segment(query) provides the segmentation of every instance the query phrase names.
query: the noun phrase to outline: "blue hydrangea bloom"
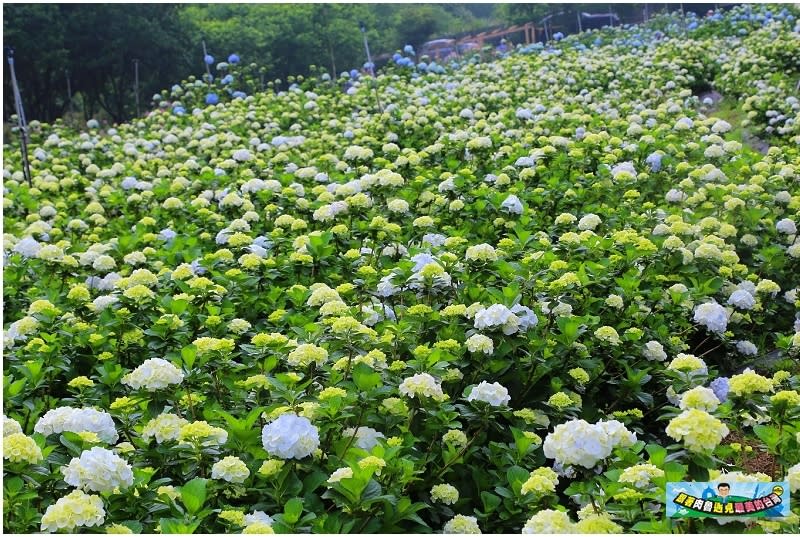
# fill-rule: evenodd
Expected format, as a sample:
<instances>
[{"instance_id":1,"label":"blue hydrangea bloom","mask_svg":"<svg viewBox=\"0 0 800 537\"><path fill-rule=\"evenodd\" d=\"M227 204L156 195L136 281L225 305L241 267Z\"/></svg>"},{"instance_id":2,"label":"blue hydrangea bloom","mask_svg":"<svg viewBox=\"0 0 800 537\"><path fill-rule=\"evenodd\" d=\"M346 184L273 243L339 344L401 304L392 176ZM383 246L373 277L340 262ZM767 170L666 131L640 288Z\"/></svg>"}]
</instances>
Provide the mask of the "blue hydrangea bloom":
<instances>
[{"instance_id":1,"label":"blue hydrangea bloom","mask_svg":"<svg viewBox=\"0 0 800 537\"><path fill-rule=\"evenodd\" d=\"M244 92L240 91L235 91L234 93L233 91L232 97L235 99L240 98L244 99L247 95Z\"/></svg>"},{"instance_id":2,"label":"blue hydrangea bloom","mask_svg":"<svg viewBox=\"0 0 800 537\"><path fill-rule=\"evenodd\" d=\"M184 107L180 106L177 106L173 108L173 113L176 115L184 115L186 111Z\"/></svg>"},{"instance_id":3,"label":"blue hydrangea bloom","mask_svg":"<svg viewBox=\"0 0 800 537\"><path fill-rule=\"evenodd\" d=\"M228 59L228 63L235 64L239 63L240 59L240 58L236 53L229 55Z\"/></svg>"},{"instance_id":4,"label":"blue hydrangea bloom","mask_svg":"<svg viewBox=\"0 0 800 537\"><path fill-rule=\"evenodd\" d=\"M395 63L396 62L403 56L399 53L394 53L392 57L392 59Z\"/></svg>"},{"instance_id":5,"label":"blue hydrangea bloom","mask_svg":"<svg viewBox=\"0 0 800 537\"><path fill-rule=\"evenodd\" d=\"M214 59L212 55L207 54L204 56L204 60L207 65L211 65L214 63Z\"/></svg>"},{"instance_id":6,"label":"blue hydrangea bloom","mask_svg":"<svg viewBox=\"0 0 800 537\"><path fill-rule=\"evenodd\" d=\"M721 402L726 402L729 390L729 379L726 377L719 377L710 383L710 387L716 396Z\"/></svg>"},{"instance_id":7,"label":"blue hydrangea bloom","mask_svg":"<svg viewBox=\"0 0 800 537\"><path fill-rule=\"evenodd\" d=\"M564 34L561 32L556 32L553 36L553 38L557 41L559 41L564 38Z\"/></svg>"},{"instance_id":8,"label":"blue hydrangea bloom","mask_svg":"<svg viewBox=\"0 0 800 537\"><path fill-rule=\"evenodd\" d=\"M352 69L349 74L351 78L357 78L359 74L358 70L354 69Z\"/></svg>"},{"instance_id":9,"label":"blue hydrangea bloom","mask_svg":"<svg viewBox=\"0 0 800 537\"><path fill-rule=\"evenodd\" d=\"M219 98L217 94L215 93L209 93L208 95L207 93L205 100L206 104L211 105L215 105L219 102Z\"/></svg>"},{"instance_id":10,"label":"blue hydrangea bloom","mask_svg":"<svg viewBox=\"0 0 800 537\"><path fill-rule=\"evenodd\" d=\"M662 154L655 152L649 155L646 159L647 164L653 172L658 172L661 168Z\"/></svg>"},{"instance_id":11,"label":"blue hydrangea bloom","mask_svg":"<svg viewBox=\"0 0 800 537\"><path fill-rule=\"evenodd\" d=\"M408 44L406 45L405 45L403 50L406 54L410 54L414 55L415 53L413 46L409 44Z\"/></svg>"},{"instance_id":12,"label":"blue hydrangea bloom","mask_svg":"<svg viewBox=\"0 0 800 537\"><path fill-rule=\"evenodd\" d=\"M171 240L177 236L176 232L168 228L166 228L160 232L158 236L160 239L167 242Z\"/></svg>"},{"instance_id":13,"label":"blue hydrangea bloom","mask_svg":"<svg viewBox=\"0 0 800 537\"><path fill-rule=\"evenodd\" d=\"M232 75L230 74L229 74L222 78L221 83L224 84L228 84L232 83L234 79Z\"/></svg>"}]
</instances>

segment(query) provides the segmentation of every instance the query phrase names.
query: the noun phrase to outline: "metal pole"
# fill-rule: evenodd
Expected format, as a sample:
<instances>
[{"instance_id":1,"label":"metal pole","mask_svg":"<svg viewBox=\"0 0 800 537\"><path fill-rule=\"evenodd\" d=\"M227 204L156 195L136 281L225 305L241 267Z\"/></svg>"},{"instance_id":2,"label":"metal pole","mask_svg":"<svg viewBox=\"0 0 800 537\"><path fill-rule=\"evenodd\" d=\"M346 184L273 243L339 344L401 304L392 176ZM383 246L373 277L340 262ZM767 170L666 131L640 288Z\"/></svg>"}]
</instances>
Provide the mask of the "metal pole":
<instances>
[{"instance_id":1,"label":"metal pole","mask_svg":"<svg viewBox=\"0 0 800 537\"><path fill-rule=\"evenodd\" d=\"M15 104L15 109L17 116L20 133L21 147L21 153L23 165L23 173L30 187L32 188L32 180L28 156L27 147L28 141L27 124L22 104L21 97L15 73L14 58L14 49L9 46L6 50L8 64L10 68L12 83L12 88Z\"/></svg>"},{"instance_id":2,"label":"metal pole","mask_svg":"<svg viewBox=\"0 0 800 537\"><path fill-rule=\"evenodd\" d=\"M65 76L67 85L68 97L68 101L71 106L72 98L71 83L68 69L65 69Z\"/></svg>"},{"instance_id":3,"label":"metal pole","mask_svg":"<svg viewBox=\"0 0 800 537\"><path fill-rule=\"evenodd\" d=\"M134 59L135 80L135 84L134 89L135 95L136 113L137 117L140 117L139 92L139 59Z\"/></svg>"},{"instance_id":4,"label":"metal pole","mask_svg":"<svg viewBox=\"0 0 800 537\"><path fill-rule=\"evenodd\" d=\"M684 8L683 3L680 3L681 16L683 31L684 35L686 32L686 22Z\"/></svg>"},{"instance_id":5,"label":"metal pole","mask_svg":"<svg viewBox=\"0 0 800 537\"><path fill-rule=\"evenodd\" d=\"M368 41L366 33L366 27L364 23L360 23L360 31L362 32L363 40L364 45L368 63L369 63L369 69L370 73L374 78L374 67L372 63L371 56L368 44Z\"/></svg>"},{"instance_id":6,"label":"metal pole","mask_svg":"<svg viewBox=\"0 0 800 537\"><path fill-rule=\"evenodd\" d=\"M367 58L369 65L369 70L371 75L371 82L372 88L374 92L376 103L380 111L383 112L383 108L377 89L377 83L374 72L374 66L372 63L371 57L368 45L368 42L366 34L366 27L363 22L359 22L359 27L362 34Z\"/></svg>"},{"instance_id":7,"label":"metal pole","mask_svg":"<svg viewBox=\"0 0 800 537\"><path fill-rule=\"evenodd\" d=\"M204 61L203 61L208 77L208 83L210 87L211 85L211 76L210 67L207 62L206 64L205 57L208 55L205 42L206 41L202 40L202 44L204 55Z\"/></svg>"},{"instance_id":8,"label":"metal pole","mask_svg":"<svg viewBox=\"0 0 800 537\"><path fill-rule=\"evenodd\" d=\"M583 31L582 28L582 16L579 10L577 14L578 27L578 31L579 33Z\"/></svg>"}]
</instances>

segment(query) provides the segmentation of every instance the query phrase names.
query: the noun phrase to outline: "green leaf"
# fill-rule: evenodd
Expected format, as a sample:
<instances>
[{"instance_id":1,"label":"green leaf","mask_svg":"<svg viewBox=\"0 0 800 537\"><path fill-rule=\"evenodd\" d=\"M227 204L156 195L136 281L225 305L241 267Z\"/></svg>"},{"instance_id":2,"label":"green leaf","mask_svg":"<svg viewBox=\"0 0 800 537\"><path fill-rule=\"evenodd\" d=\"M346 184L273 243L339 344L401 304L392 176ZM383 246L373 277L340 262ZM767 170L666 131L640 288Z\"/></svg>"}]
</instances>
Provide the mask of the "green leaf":
<instances>
[{"instance_id":1,"label":"green leaf","mask_svg":"<svg viewBox=\"0 0 800 537\"><path fill-rule=\"evenodd\" d=\"M299 498L292 498L285 504L284 509L284 521L291 525L296 524L299 520L303 510L303 501Z\"/></svg>"},{"instance_id":2,"label":"green leaf","mask_svg":"<svg viewBox=\"0 0 800 537\"><path fill-rule=\"evenodd\" d=\"M12 397L20 393L22 389L27 382L28 378L22 378L10 384L6 390L8 396Z\"/></svg>"},{"instance_id":3,"label":"green leaf","mask_svg":"<svg viewBox=\"0 0 800 537\"><path fill-rule=\"evenodd\" d=\"M172 300L170 304L170 309L173 314L179 315L185 311L188 306L189 301L181 299L176 300Z\"/></svg>"},{"instance_id":4,"label":"green leaf","mask_svg":"<svg viewBox=\"0 0 800 537\"><path fill-rule=\"evenodd\" d=\"M200 520L190 523L185 523L183 520L174 518L160 518L159 523L162 534L193 534L201 522Z\"/></svg>"},{"instance_id":5,"label":"green leaf","mask_svg":"<svg viewBox=\"0 0 800 537\"><path fill-rule=\"evenodd\" d=\"M761 425L755 425L753 428L754 433L766 444L770 451L774 451L780 440L780 434L777 428L773 426Z\"/></svg>"},{"instance_id":6,"label":"green leaf","mask_svg":"<svg viewBox=\"0 0 800 537\"><path fill-rule=\"evenodd\" d=\"M516 495L519 495L522 485L527 481L530 476L530 472L518 466L512 466L507 471L507 477L509 484Z\"/></svg>"},{"instance_id":7,"label":"green leaf","mask_svg":"<svg viewBox=\"0 0 800 537\"><path fill-rule=\"evenodd\" d=\"M381 378L380 374L372 370L368 365L362 363L358 363L353 370L353 380L360 390L367 391L381 384Z\"/></svg>"},{"instance_id":8,"label":"green leaf","mask_svg":"<svg viewBox=\"0 0 800 537\"><path fill-rule=\"evenodd\" d=\"M189 512L193 514L199 512L202 508L206 499L206 489L207 479L195 478L184 485L181 489L181 500Z\"/></svg>"},{"instance_id":9,"label":"green leaf","mask_svg":"<svg viewBox=\"0 0 800 537\"><path fill-rule=\"evenodd\" d=\"M60 435L59 440L61 444L65 446L70 454L74 456L79 456L83 450L83 439L76 433L66 431Z\"/></svg>"},{"instance_id":10,"label":"green leaf","mask_svg":"<svg viewBox=\"0 0 800 537\"><path fill-rule=\"evenodd\" d=\"M196 347L192 344L185 346L181 349L181 355L184 363L188 369L191 369L196 359L197 353Z\"/></svg>"},{"instance_id":11,"label":"green leaf","mask_svg":"<svg viewBox=\"0 0 800 537\"><path fill-rule=\"evenodd\" d=\"M650 456L650 463L651 463L660 468L663 464L665 460L667 455L667 451L664 447L654 444L648 444L645 449Z\"/></svg>"},{"instance_id":12,"label":"green leaf","mask_svg":"<svg viewBox=\"0 0 800 537\"><path fill-rule=\"evenodd\" d=\"M487 491L483 491L481 494L481 500L483 504L483 509L486 514L492 513L494 511L499 507L502 502L501 498Z\"/></svg>"},{"instance_id":13,"label":"green leaf","mask_svg":"<svg viewBox=\"0 0 800 537\"><path fill-rule=\"evenodd\" d=\"M686 466L676 462L667 462L664 466L665 476L667 482L678 482L683 481L685 476L687 472L687 468Z\"/></svg>"}]
</instances>

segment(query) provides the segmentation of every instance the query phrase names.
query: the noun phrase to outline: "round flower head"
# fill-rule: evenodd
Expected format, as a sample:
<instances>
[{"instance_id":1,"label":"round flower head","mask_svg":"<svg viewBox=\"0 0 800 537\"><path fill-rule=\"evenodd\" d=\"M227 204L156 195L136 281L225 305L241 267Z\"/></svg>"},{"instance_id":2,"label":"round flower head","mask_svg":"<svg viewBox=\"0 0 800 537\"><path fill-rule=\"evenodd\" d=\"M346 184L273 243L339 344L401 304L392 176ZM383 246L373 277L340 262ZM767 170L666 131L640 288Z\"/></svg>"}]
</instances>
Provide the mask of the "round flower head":
<instances>
[{"instance_id":1,"label":"round flower head","mask_svg":"<svg viewBox=\"0 0 800 537\"><path fill-rule=\"evenodd\" d=\"M145 361L132 372L124 376L121 382L135 389L145 388L148 392L166 388L173 384L178 384L182 382L184 377L183 373L171 363L161 358L152 358Z\"/></svg>"},{"instance_id":2,"label":"round flower head","mask_svg":"<svg viewBox=\"0 0 800 537\"><path fill-rule=\"evenodd\" d=\"M791 492L794 493L800 491L800 463L799 463L787 469L786 474L785 480L789 482Z\"/></svg>"},{"instance_id":3,"label":"round flower head","mask_svg":"<svg viewBox=\"0 0 800 537\"><path fill-rule=\"evenodd\" d=\"M575 532L583 534L618 534L623 532L623 528L611 520L610 516L603 514L594 514L596 515L591 515L581 520L575 524Z\"/></svg>"},{"instance_id":4,"label":"round flower head","mask_svg":"<svg viewBox=\"0 0 800 537\"><path fill-rule=\"evenodd\" d=\"M545 509L539 511L528 520L522 530L521 534L560 534L575 533L575 525L565 512L551 509Z\"/></svg>"},{"instance_id":5,"label":"round flower head","mask_svg":"<svg viewBox=\"0 0 800 537\"><path fill-rule=\"evenodd\" d=\"M494 352L494 347L492 339L481 334L474 334L467 339L465 343L467 348L471 352L476 353L480 352L484 354L490 355Z\"/></svg>"},{"instance_id":6,"label":"round flower head","mask_svg":"<svg viewBox=\"0 0 800 537\"><path fill-rule=\"evenodd\" d=\"M167 441L176 440L180 437L181 428L189 423L186 419L180 417L174 414L163 413L148 422L145 426L142 432L142 438L149 442L154 437L159 444Z\"/></svg>"},{"instance_id":7,"label":"round flower head","mask_svg":"<svg viewBox=\"0 0 800 537\"><path fill-rule=\"evenodd\" d=\"M520 323L520 319L505 306L501 304L494 304L488 308L478 311L475 315L474 324L475 328L480 330L485 329L501 328L504 334L509 335L516 333L519 329Z\"/></svg>"},{"instance_id":8,"label":"round flower head","mask_svg":"<svg viewBox=\"0 0 800 537\"><path fill-rule=\"evenodd\" d=\"M312 344L301 344L291 351L287 358L287 363L294 367L306 367L313 362L319 365L325 362L328 356L327 350Z\"/></svg>"},{"instance_id":9,"label":"round flower head","mask_svg":"<svg viewBox=\"0 0 800 537\"><path fill-rule=\"evenodd\" d=\"M220 479L232 483L243 483L251 473L243 461L237 457L233 456L228 456L215 463L212 467L212 479Z\"/></svg>"},{"instance_id":10,"label":"round flower head","mask_svg":"<svg viewBox=\"0 0 800 537\"><path fill-rule=\"evenodd\" d=\"M773 380L758 374L748 368L742 373L731 377L729 381L729 392L737 396L746 396L755 393L767 393L773 391Z\"/></svg>"},{"instance_id":11,"label":"round flower head","mask_svg":"<svg viewBox=\"0 0 800 537\"><path fill-rule=\"evenodd\" d=\"M364 426L362 426L357 429L351 428L345 429L342 433L344 437L349 437L355 435L355 445L360 448L369 451L377 445L379 444L379 439L385 439L385 435L372 428Z\"/></svg>"},{"instance_id":12,"label":"round flower head","mask_svg":"<svg viewBox=\"0 0 800 537\"><path fill-rule=\"evenodd\" d=\"M627 483L639 488L645 488L651 485L653 479L664 477L665 475L664 471L652 464L647 463L645 464L639 464L626 468L619 477L620 483Z\"/></svg>"},{"instance_id":13,"label":"round flower head","mask_svg":"<svg viewBox=\"0 0 800 537\"><path fill-rule=\"evenodd\" d=\"M672 438L678 441L682 441L688 450L695 452L706 452L714 449L729 432L728 428L718 419L702 410L692 408L685 411L671 420L666 429L666 433Z\"/></svg>"},{"instance_id":14,"label":"round flower head","mask_svg":"<svg viewBox=\"0 0 800 537\"><path fill-rule=\"evenodd\" d=\"M749 310L755 306L755 297L749 292L745 290L739 289L732 293L728 300L728 304L732 305L740 309Z\"/></svg>"},{"instance_id":15,"label":"round flower head","mask_svg":"<svg viewBox=\"0 0 800 537\"><path fill-rule=\"evenodd\" d=\"M468 401L480 401L485 402L492 406L504 406L508 404L510 399L507 389L497 382L491 384L483 381L474 387L467 398Z\"/></svg>"},{"instance_id":16,"label":"round flower head","mask_svg":"<svg viewBox=\"0 0 800 537\"><path fill-rule=\"evenodd\" d=\"M301 459L307 457L319 447L319 437L318 430L307 418L288 413L280 416L275 420L263 427L262 434L262 441L264 449L272 455L284 459Z\"/></svg>"},{"instance_id":17,"label":"round flower head","mask_svg":"<svg viewBox=\"0 0 800 537\"><path fill-rule=\"evenodd\" d=\"M457 489L451 485L447 484L440 484L434 486L431 490L431 499L435 502L439 502L450 505L455 504L459 498L459 493Z\"/></svg>"},{"instance_id":18,"label":"round flower head","mask_svg":"<svg viewBox=\"0 0 800 537\"><path fill-rule=\"evenodd\" d=\"M600 217L593 213L589 213L584 216L579 220L578 225L578 230L593 230L602 223Z\"/></svg>"},{"instance_id":19,"label":"round flower head","mask_svg":"<svg viewBox=\"0 0 800 537\"><path fill-rule=\"evenodd\" d=\"M523 206L519 198L513 194L509 195L502 203L500 207L512 214L518 215L522 214L523 210Z\"/></svg>"},{"instance_id":20,"label":"round flower head","mask_svg":"<svg viewBox=\"0 0 800 537\"><path fill-rule=\"evenodd\" d=\"M777 222L776 226L776 230L781 233L789 235L795 235L797 232L797 227L794 221L788 218L785 218Z\"/></svg>"},{"instance_id":21,"label":"round flower head","mask_svg":"<svg viewBox=\"0 0 800 537\"><path fill-rule=\"evenodd\" d=\"M485 243L471 246L467 249L465 257L467 261L490 262L496 261L498 257L494 248L488 244Z\"/></svg>"},{"instance_id":22,"label":"round flower head","mask_svg":"<svg viewBox=\"0 0 800 537\"><path fill-rule=\"evenodd\" d=\"M71 531L79 527L101 526L105 520L105 512L101 496L89 495L78 489L66 496L61 498L54 504L49 506L41 520L41 531L52 533L60 531Z\"/></svg>"},{"instance_id":23,"label":"round flower head","mask_svg":"<svg viewBox=\"0 0 800 537\"><path fill-rule=\"evenodd\" d=\"M702 359L689 354L680 353L668 364L667 369L671 370L687 372L691 374L707 374L708 371L707 366Z\"/></svg>"},{"instance_id":24,"label":"round flower head","mask_svg":"<svg viewBox=\"0 0 800 537\"><path fill-rule=\"evenodd\" d=\"M715 302L707 302L696 307L694 314L694 321L701 325L706 327L710 331L720 333L726 330L728 322L728 314L725 308Z\"/></svg>"},{"instance_id":25,"label":"round flower head","mask_svg":"<svg viewBox=\"0 0 800 537\"><path fill-rule=\"evenodd\" d=\"M117 441L118 435L112 418L110 414L90 408L78 409L67 407L61 407L49 411L37 421L33 431L46 435L57 434L67 431L76 433L87 432L94 432L104 442L113 444Z\"/></svg>"},{"instance_id":26,"label":"round flower head","mask_svg":"<svg viewBox=\"0 0 800 537\"><path fill-rule=\"evenodd\" d=\"M3 441L3 458L12 463L18 463L23 462L29 464L35 464L39 462L44 458L41 450L33 438L27 436L20 432L4 436Z\"/></svg>"},{"instance_id":27,"label":"round flower head","mask_svg":"<svg viewBox=\"0 0 800 537\"><path fill-rule=\"evenodd\" d=\"M616 446L628 446L635 442L635 434L630 432L619 422L615 420L591 424L583 420L574 419L555 427L554 431L547 436L543 445L544 453L547 458L555 459L557 463L563 466L573 465L591 468L610 455Z\"/></svg>"},{"instance_id":28,"label":"round flower head","mask_svg":"<svg viewBox=\"0 0 800 537\"><path fill-rule=\"evenodd\" d=\"M62 468L65 482L72 486L96 492L110 492L116 489L125 489L133 484L133 475L131 466L121 458L109 450L99 447L95 447L90 450L82 452L80 457L72 459L68 465Z\"/></svg>"},{"instance_id":29,"label":"round flower head","mask_svg":"<svg viewBox=\"0 0 800 537\"><path fill-rule=\"evenodd\" d=\"M438 401L442 401L446 398L441 386L434 377L427 373L420 373L404 379L398 388L400 393L411 398L416 398L428 397Z\"/></svg>"},{"instance_id":30,"label":"round flower head","mask_svg":"<svg viewBox=\"0 0 800 537\"><path fill-rule=\"evenodd\" d=\"M720 401L713 390L708 388L698 386L686 392L681 396L679 405L682 410L694 408L708 412L713 412L719 406Z\"/></svg>"},{"instance_id":31,"label":"round flower head","mask_svg":"<svg viewBox=\"0 0 800 537\"><path fill-rule=\"evenodd\" d=\"M3 437L18 433L22 433L22 429L19 423L15 420L9 418L3 415Z\"/></svg>"},{"instance_id":32,"label":"round flower head","mask_svg":"<svg viewBox=\"0 0 800 537\"><path fill-rule=\"evenodd\" d=\"M646 359L653 361L666 361L667 355L662 345L657 341L650 341L645 344L643 354Z\"/></svg>"},{"instance_id":33,"label":"round flower head","mask_svg":"<svg viewBox=\"0 0 800 537\"><path fill-rule=\"evenodd\" d=\"M457 515L445 524L443 530L443 534L480 534L482 533L477 523L477 519L474 517L462 515Z\"/></svg>"}]
</instances>

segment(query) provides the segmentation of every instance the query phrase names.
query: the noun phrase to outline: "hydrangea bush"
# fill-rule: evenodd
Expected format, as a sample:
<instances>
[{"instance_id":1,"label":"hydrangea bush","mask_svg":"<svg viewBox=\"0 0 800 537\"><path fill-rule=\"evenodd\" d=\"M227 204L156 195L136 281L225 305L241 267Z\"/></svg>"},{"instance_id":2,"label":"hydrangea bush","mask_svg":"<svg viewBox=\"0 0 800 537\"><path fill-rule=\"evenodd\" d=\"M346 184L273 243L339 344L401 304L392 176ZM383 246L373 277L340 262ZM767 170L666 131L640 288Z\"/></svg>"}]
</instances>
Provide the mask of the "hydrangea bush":
<instances>
[{"instance_id":1,"label":"hydrangea bush","mask_svg":"<svg viewBox=\"0 0 800 537\"><path fill-rule=\"evenodd\" d=\"M800 489L800 330L798 290L800 283L800 133L790 84L797 80L800 34L794 7L744 6L706 19L661 17L649 25L594 31L515 51L504 58L425 70L397 64L373 79L351 78L347 90L321 77L296 81L285 91L231 95L191 81L172 89L184 110L161 106L145 118L101 132L94 122L81 134L57 125L32 124L32 188L23 179L19 158L11 146L4 152L4 530L14 532L290 533L294 532L579 533L720 531L717 521L671 522L665 518L665 483L680 480L789 481L793 493ZM708 83L739 101L750 125L772 143L765 155L751 148L697 96ZM798 509L782 521L726 520L725 531L799 532ZM234 74L239 57L216 69Z\"/></svg>"}]
</instances>

